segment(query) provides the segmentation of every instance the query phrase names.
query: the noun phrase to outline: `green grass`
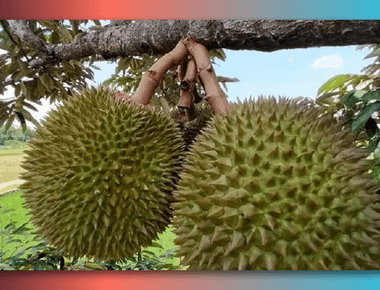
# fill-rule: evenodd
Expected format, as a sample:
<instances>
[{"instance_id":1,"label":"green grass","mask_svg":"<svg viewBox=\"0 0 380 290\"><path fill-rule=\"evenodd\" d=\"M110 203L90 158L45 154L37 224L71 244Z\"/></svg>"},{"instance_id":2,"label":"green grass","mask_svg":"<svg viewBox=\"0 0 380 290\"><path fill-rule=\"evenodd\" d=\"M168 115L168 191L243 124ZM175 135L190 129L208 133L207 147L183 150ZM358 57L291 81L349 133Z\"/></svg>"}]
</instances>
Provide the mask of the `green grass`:
<instances>
[{"instance_id":1,"label":"green grass","mask_svg":"<svg viewBox=\"0 0 380 290\"><path fill-rule=\"evenodd\" d=\"M33 229L33 225L30 222L28 212L22 205L24 200L20 192L16 192L11 194L7 194L3 196L0 195L0 206L2 207L0 210L0 232L9 223L12 221L17 221L16 226L20 226L24 223L29 223L28 227ZM20 167L22 160L25 156L23 152L26 148L8 149L0 150L0 164L3 164L0 168L0 183L11 181L19 179L19 174L25 170ZM158 238L155 242L163 248L155 247L148 247L145 249L152 252L157 255L161 255L165 253L165 251L175 248L174 241L175 235L171 227L168 227L164 233L160 234ZM17 245L6 243L6 237L0 234L0 253L3 249L6 253L14 253ZM34 236L27 237L20 237L19 238L26 241L24 242L28 245L24 248L39 243L34 241L33 240ZM178 258L168 260L168 262L178 266L179 262ZM12 185L1 190L4 191L18 187L20 185ZM3 209L12 210L4 214L2 212Z\"/></svg>"},{"instance_id":2,"label":"green grass","mask_svg":"<svg viewBox=\"0 0 380 290\"><path fill-rule=\"evenodd\" d=\"M17 221L15 226L20 226L24 223L29 223L27 227L34 229L34 228L30 221L30 217L28 213L28 210L23 207L24 198L22 196L21 192L14 192L16 193L7 194L3 196L0 196L0 233L6 225L12 221ZM171 227L168 227L164 233L160 234L158 238L155 242L159 244L163 248L155 247L148 247L145 249L152 252L157 255L161 255L165 253L165 251L175 248L174 241L175 235ZM7 253L4 257L7 257L14 254L17 249L15 244L5 242L7 237L1 234L0 239L0 252L3 251ZM15 237L22 239L25 243L26 246L22 247L24 248L40 243L38 241L33 241L34 235L26 237L20 236ZM167 262L177 266L179 265L179 258L174 258L167 261ZM4 214L1 210L12 210Z\"/></svg>"},{"instance_id":3,"label":"green grass","mask_svg":"<svg viewBox=\"0 0 380 290\"><path fill-rule=\"evenodd\" d=\"M28 223L28 228L34 229L33 225L30 223L30 219L27 211L22 205L24 200L20 192L17 192L9 194L0 197L0 231L2 231L10 222L14 221L16 226L20 226L25 223ZM14 235L13 238L22 240L22 244L18 243L10 243L6 241L8 237L1 233L0 238L0 251L6 252L5 257L13 255L19 250L39 243L37 241L33 241L34 237L33 235L24 236L22 235ZM6 214L2 210L7 210Z\"/></svg>"},{"instance_id":4,"label":"green grass","mask_svg":"<svg viewBox=\"0 0 380 290\"><path fill-rule=\"evenodd\" d=\"M22 155L24 150L28 148L27 147L26 145L24 148L7 149L1 149L0 152L0 157L3 156L20 155Z\"/></svg>"}]
</instances>

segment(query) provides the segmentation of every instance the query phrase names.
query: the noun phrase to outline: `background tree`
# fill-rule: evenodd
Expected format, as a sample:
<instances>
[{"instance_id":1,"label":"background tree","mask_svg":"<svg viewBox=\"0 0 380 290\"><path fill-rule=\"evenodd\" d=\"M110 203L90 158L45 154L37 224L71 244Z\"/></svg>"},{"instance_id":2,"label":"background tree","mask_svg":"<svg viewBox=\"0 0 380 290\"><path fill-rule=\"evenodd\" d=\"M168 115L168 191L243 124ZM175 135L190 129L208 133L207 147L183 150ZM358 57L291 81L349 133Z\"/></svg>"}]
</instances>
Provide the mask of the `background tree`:
<instances>
[{"instance_id":1,"label":"background tree","mask_svg":"<svg viewBox=\"0 0 380 290\"><path fill-rule=\"evenodd\" d=\"M0 56L0 95L10 87L14 87L16 97L0 102L0 124L8 130L17 116L25 131L25 119L39 125L29 112L36 109L32 104L39 104L42 97L53 101L66 99L85 87L87 81L93 79L93 70L97 61L118 60L118 71L123 75L110 79L117 84L128 84L132 93L138 79L128 80L128 74L122 73L128 68L136 75L140 75L147 65L161 55L172 50L179 40L188 35L194 36L211 51L223 48L239 50L246 49L264 51L322 46L358 45L380 43L380 21L289 21L255 20L221 20L203 21L199 20L157 21L112 21L110 25L102 26L100 21L94 20L92 27L86 28L89 21L24 21L2 20L2 26L0 48L7 52ZM173 96L174 90L167 90L163 83L160 95ZM215 56L224 57L220 51L210 53Z\"/></svg>"}]
</instances>

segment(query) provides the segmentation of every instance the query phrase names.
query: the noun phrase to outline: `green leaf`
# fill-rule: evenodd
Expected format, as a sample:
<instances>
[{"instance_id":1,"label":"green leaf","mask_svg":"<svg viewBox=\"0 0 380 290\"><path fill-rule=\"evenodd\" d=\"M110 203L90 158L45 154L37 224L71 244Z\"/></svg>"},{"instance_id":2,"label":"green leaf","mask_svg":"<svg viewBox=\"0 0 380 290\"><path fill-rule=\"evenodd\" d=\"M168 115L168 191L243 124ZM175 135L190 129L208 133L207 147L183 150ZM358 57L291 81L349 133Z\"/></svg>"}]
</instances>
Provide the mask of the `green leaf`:
<instances>
[{"instance_id":1,"label":"green leaf","mask_svg":"<svg viewBox=\"0 0 380 290\"><path fill-rule=\"evenodd\" d=\"M353 90L349 92L342 98L345 104L348 109L352 108L355 104L362 101L362 96L364 96L367 92L368 91L360 90Z\"/></svg>"},{"instance_id":2,"label":"green leaf","mask_svg":"<svg viewBox=\"0 0 380 290\"><path fill-rule=\"evenodd\" d=\"M76 34L73 40L73 43L77 43L79 40L84 34L85 33L80 33Z\"/></svg>"},{"instance_id":3,"label":"green leaf","mask_svg":"<svg viewBox=\"0 0 380 290\"><path fill-rule=\"evenodd\" d=\"M379 48L375 50L366 56L364 59L367 59L372 57L376 57L380 56L380 48Z\"/></svg>"},{"instance_id":4,"label":"green leaf","mask_svg":"<svg viewBox=\"0 0 380 290\"><path fill-rule=\"evenodd\" d=\"M22 60L17 60L18 65L19 63L20 70L26 74L26 67L24 63L25 62L20 61Z\"/></svg>"},{"instance_id":5,"label":"green leaf","mask_svg":"<svg viewBox=\"0 0 380 290\"><path fill-rule=\"evenodd\" d=\"M318 91L318 95L322 94L323 92L327 92L335 89L339 89L343 84L353 77L353 75L351 74L345 74L343 75L338 75L331 78L320 87Z\"/></svg>"},{"instance_id":6,"label":"green leaf","mask_svg":"<svg viewBox=\"0 0 380 290\"><path fill-rule=\"evenodd\" d=\"M226 55L223 49L214 49L216 50L211 50L209 53L211 58L214 58L215 57L223 61L227 60L226 59Z\"/></svg>"},{"instance_id":7,"label":"green leaf","mask_svg":"<svg viewBox=\"0 0 380 290\"><path fill-rule=\"evenodd\" d=\"M17 98L20 96L21 92L21 88L20 83L19 84L15 86L14 92L14 96Z\"/></svg>"},{"instance_id":8,"label":"green leaf","mask_svg":"<svg viewBox=\"0 0 380 290\"><path fill-rule=\"evenodd\" d=\"M31 109L37 112L38 112L38 109L37 109L32 105L31 104L24 101L23 100L22 105Z\"/></svg>"},{"instance_id":9,"label":"green leaf","mask_svg":"<svg viewBox=\"0 0 380 290\"><path fill-rule=\"evenodd\" d=\"M239 82L241 81L237 78L233 78L222 76L217 76L217 81L220 82L226 83L229 82Z\"/></svg>"},{"instance_id":10,"label":"green leaf","mask_svg":"<svg viewBox=\"0 0 380 290\"><path fill-rule=\"evenodd\" d=\"M11 233L14 234L20 234L22 232L30 230L26 227L28 224L29 223L25 223L20 226L15 228L15 230Z\"/></svg>"},{"instance_id":11,"label":"green leaf","mask_svg":"<svg viewBox=\"0 0 380 290\"><path fill-rule=\"evenodd\" d=\"M27 96L28 92L27 93L27 88L24 82L21 82L20 85L21 91L24 96Z\"/></svg>"},{"instance_id":12,"label":"green leaf","mask_svg":"<svg viewBox=\"0 0 380 290\"><path fill-rule=\"evenodd\" d=\"M163 111L166 113L169 113L170 111L170 107L167 101L162 97L161 96L160 101Z\"/></svg>"},{"instance_id":13,"label":"green leaf","mask_svg":"<svg viewBox=\"0 0 380 290\"><path fill-rule=\"evenodd\" d=\"M25 119L33 123L37 128L41 126L37 120L30 114L31 113L23 109L21 110L19 110L23 115Z\"/></svg>"},{"instance_id":14,"label":"green leaf","mask_svg":"<svg viewBox=\"0 0 380 290\"><path fill-rule=\"evenodd\" d=\"M10 266L6 264L2 263L0 263L0 270L15 270L17 269L13 268Z\"/></svg>"},{"instance_id":15,"label":"green leaf","mask_svg":"<svg viewBox=\"0 0 380 290\"><path fill-rule=\"evenodd\" d=\"M359 114L352 124L352 130L355 131L356 131L363 128L365 125L367 121L371 116L373 113L380 109L380 102L375 102L377 103L373 103L363 109Z\"/></svg>"},{"instance_id":16,"label":"green leaf","mask_svg":"<svg viewBox=\"0 0 380 290\"><path fill-rule=\"evenodd\" d=\"M7 243L20 243L23 241L20 239L15 239L11 238L7 240Z\"/></svg>"},{"instance_id":17,"label":"green leaf","mask_svg":"<svg viewBox=\"0 0 380 290\"><path fill-rule=\"evenodd\" d=\"M374 168L371 174L372 174L372 176L378 180L380 180L380 166L378 166ZM378 157L380 156L377 156L374 158Z\"/></svg>"},{"instance_id":18,"label":"green leaf","mask_svg":"<svg viewBox=\"0 0 380 290\"><path fill-rule=\"evenodd\" d=\"M370 91L368 92L361 97L362 101L366 101L375 100L380 101L380 91Z\"/></svg>"},{"instance_id":19,"label":"green leaf","mask_svg":"<svg viewBox=\"0 0 380 290\"><path fill-rule=\"evenodd\" d=\"M118 63L117 72L118 70L118 72L126 69L130 67L130 63L132 59L133 58L121 58Z\"/></svg>"},{"instance_id":20,"label":"green leaf","mask_svg":"<svg viewBox=\"0 0 380 290\"><path fill-rule=\"evenodd\" d=\"M9 223L5 226L4 230L5 229L6 230L10 229L14 229L15 227L15 223L13 222ZM12 210L15 211L15 209Z\"/></svg>"},{"instance_id":21,"label":"green leaf","mask_svg":"<svg viewBox=\"0 0 380 290\"><path fill-rule=\"evenodd\" d=\"M12 114L8 119L4 127L5 131L6 132L7 132L13 123L15 119L16 115L14 114Z\"/></svg>"},{"instance_id":22,"label":"green leaf","mask_svg":"<svg viewBox=\"0 0 380 290\"><path fill-rule=\"evenodd\" d=\"M104 85L108 85L112 83L113 83L113 79L106 79L103 83Z\"/></svg>"},{"instance_id":23,"label":"green leaf","mask_svg":"<svg viewBox=\"0 0 380 290\"><path fill-rule=\"evenodd\" d=\"M154 247L162 249L164 249L162 245L156 242L153 242L151 246Z\"/></svg>"},{"instance_id":24,"label":"green leaf","mask_svg":"<svg viewBox=\"0 0 380 290\"><path fill-rule=\"evenodd\" d=\"M6 121L7 121L9 117L9 113L5 112L7 113L2 113L4 114L0 115L0 128L2 127L5 122Z\"/></svg>"},{"instance_id":25,"label":"green leaf","mask_svg":"<svg viewBox=\"0 0 380 290\"><path fill-rule=\"evenodd\" d=\"M106 268L99 265L95 263L87 262L84 264L85 268L93 270L106 270Z\"/></svg>"},{"instance_id":26,"label":"green leaf","mask_svg":"<svg viewBox=\"0 0 380 290\"><path fill-rule=\"evenodd\" d=\"M92 55L90 58L90 62L89 64L91 67L96 60L96 54Z\"/></svg>"},{"instance_id":27,"label":"green leaf","mask_svg":"<svg viewBox=\"0 0 380 290\"><path fill-rule=\"evenodd\" d=\"M137 70L141 67L142 61L138 59L134 58L133 57L130 63L130 66L132 70Z\"/></svg>"},{"instance_id":28,"label":"green leaf","mask_svg":"<svg viewBox=\"0 0 380 290\"><path fill-rule=\"evenodd\" d=\"M14 74L14 79L16 82L21 80L25 75L24 71L20 71Z\"/></svg>"},{"instance_id":29,"label":"green leaf","mask_svg":"<svg viewBox=\"0 0 380 290\"><path fill-rule=\"evenodd\" d=\"M22 127L22 130L24 134L26 130L26 124L24 116L23 117L22 113L18 112L15 112L19 120ZM20 112L20 109L19 110Z\"/></svg>"},{"instance_id":30,"label":"green leaf","mask_svg":"<svg viewBox=\"0 0 380 290\"><path fill-rule=\"evenodd\" d=\"M96 24L94 25L101 26L101 22L98 20L91 20Z\"/></svg>"}]
</instances>

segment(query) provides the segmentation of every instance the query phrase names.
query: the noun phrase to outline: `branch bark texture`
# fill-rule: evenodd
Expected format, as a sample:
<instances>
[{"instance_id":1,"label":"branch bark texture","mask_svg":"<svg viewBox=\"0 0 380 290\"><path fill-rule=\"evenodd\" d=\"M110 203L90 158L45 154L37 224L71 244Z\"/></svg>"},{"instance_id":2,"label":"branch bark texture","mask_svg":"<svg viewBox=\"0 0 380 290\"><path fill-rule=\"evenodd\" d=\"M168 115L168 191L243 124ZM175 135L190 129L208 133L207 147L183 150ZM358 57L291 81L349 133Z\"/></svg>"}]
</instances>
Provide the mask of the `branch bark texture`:
<instances>
[{"instance_id":1,"label":"branch bark texture","mask_svg":"<svg viewBox=\"0 0 380 290\"><path fill-rule=\"evenodd\" d=\"M42 42L29 31L25 21L8 21L11 33L17 36L28 45L41 52L41 57L30 63L34 67L44 65L53 59L57 61L79 59L92 55L101 55L106 59L141 55L145 53L154 54L165 54L172 50L180 40L190 35L198 39L208 49L222 48L236 50L253 50L269 52L278 50L313 47L358 45L380 43L380 21L331 20L200 20L143 20L139 21L113 21L111 25L106 26L104 30L91 32L81 37L77 42L69 44L49 44Z\"/></svg>"}]
</instances>

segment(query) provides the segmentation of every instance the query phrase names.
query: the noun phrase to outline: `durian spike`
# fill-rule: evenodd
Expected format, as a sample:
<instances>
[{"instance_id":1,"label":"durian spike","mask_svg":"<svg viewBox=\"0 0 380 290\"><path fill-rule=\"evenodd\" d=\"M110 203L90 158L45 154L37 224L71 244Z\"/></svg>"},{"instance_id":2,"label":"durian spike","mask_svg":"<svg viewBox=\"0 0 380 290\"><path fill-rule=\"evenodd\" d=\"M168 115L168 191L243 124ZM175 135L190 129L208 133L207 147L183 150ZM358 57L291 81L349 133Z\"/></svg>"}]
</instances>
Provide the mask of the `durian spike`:
<instances>
[{"instance_id":1,"label":"durian spike","mask_svg":"<svg viewBox=\"0 0 380 290\"><path fill-rule=\"evenodd\" d=\"M191 145L175 195L173 224L177 237L174 242L179 248L178 257L182 258L181 264L195 270L321 270L380 269L380 214L379 193L380 183L374 180L370 173L376 162L368 157L369 153L363 148L356 148L354 142L356 134L329 114L324 114L320 107L306 108L293 100L260 97L253 101L236 105L223 116L216 116ZM189 235L190 227L194 229Z\"/></svg>"}]
</instances>

